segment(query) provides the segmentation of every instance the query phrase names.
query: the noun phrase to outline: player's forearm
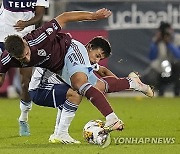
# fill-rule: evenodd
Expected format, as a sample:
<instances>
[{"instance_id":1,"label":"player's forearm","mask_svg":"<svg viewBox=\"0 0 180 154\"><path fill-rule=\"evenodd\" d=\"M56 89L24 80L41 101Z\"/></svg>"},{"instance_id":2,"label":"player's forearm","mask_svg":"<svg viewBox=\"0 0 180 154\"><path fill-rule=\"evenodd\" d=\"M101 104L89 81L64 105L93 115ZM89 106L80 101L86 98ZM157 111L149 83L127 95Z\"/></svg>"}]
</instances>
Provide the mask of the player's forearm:
<instances>
[{"instance_id":1,"label":"player's forearm","mask_svg":"<svg viewBox=\"0 0 180 154\"><path fill-rule=\"evenodd\" d=\"M27 25L25 26L35 25L41 22L42 21L45 10L46 9L42 6L37 6L35 10L35 16L29 20L27 21L26 22Z\"/></svg>"},{"instance_id":2,"label":"player's forearm","mask_svg":"<svg viewBox=\"0 0 180 154\"><path fill-rule=\"evenodd\" d=\"M5 74L1 74L0 72L0 87L3 85L5 77Z\"/></svg>"},{"instance_id":3,"label":"player's forearm","mask_svg":"<svg viewBox=\"0 0 180 154\"><path fill-rule=\"evenodd\" d=\"M115 74L110 71L110 70L103 66L100 66L99 70L96 72L102 77L109 76L113 76L117 78L118 78Z\"/></svg>"},{"instance_id":4,"label":"player's forearm","mask_svg":"<svg viewBox=\"0 0 180 154\"><path fill-rule=\"evenodd\" d=\"M63 27L66 23L76 21L90 21L94 20L103 19L109 17L111 15L111 11L108 10L103 8L104 9L101 9L95 12L82 11L78 11L66 12L63 13L57 17L56 18L57 22Z\"/></svg>"}]
</instances>

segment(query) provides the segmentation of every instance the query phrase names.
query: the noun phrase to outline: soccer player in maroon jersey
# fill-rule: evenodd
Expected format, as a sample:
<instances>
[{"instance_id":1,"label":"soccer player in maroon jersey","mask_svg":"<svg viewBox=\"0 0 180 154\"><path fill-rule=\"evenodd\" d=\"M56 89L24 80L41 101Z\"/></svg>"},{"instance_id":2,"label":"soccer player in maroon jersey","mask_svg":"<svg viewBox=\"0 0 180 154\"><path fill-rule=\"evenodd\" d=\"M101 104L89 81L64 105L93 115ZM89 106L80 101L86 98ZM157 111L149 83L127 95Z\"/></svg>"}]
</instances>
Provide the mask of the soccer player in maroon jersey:
<instances>
[{"instance_id":1,"label":"soccer player in maroon jersey","mask_svg":"<svg viewBox=\"0 0 180 154\"><path fill-rule=\"evenodd\" d=\"M37 66L49 69L51 71L60 74L63 69L64 72L64 66L69 65L68 69L74 68L74 70L70 72L67 71L70 81L71 86L76 90L82 95L88 98L93 104L106 118L106 126L111 130L123 130L123 125L122 121L118 119L105 97L103 93L93 86L95 82L90 82L91 76L95 80L91 64L89 60L87 51L83 45L79 42L73 39L67 34L60 32L61 28L67 23L72 21L95 20L103 19L108 17L111 15L111 11L103 8L95 12L78 11L66 12L60 15L54 19L49 22L45 23L42 27L33 31L24 37L23 39L18 36L13 35L8 37L5 42L5 47L7 51L2 56L0 67L0 72L6 72L9 67L22 67ZM94 55L96 64L100 60L105 58L109 56L112 50L103 51L102 49L95 49L96 54ZM114 82L114 80L110 79L108 80L109 84ZM0 81L3 81L3 73L0 77ZM75 55L74 60L71 56ZM112 91L114 87L119 88L118 86L112 87ZM77 70L76 66L80 66ZM116 82L120 82L117 79ZM68 82L68 79L65 81Z\"/></svg>"}]
</instances>

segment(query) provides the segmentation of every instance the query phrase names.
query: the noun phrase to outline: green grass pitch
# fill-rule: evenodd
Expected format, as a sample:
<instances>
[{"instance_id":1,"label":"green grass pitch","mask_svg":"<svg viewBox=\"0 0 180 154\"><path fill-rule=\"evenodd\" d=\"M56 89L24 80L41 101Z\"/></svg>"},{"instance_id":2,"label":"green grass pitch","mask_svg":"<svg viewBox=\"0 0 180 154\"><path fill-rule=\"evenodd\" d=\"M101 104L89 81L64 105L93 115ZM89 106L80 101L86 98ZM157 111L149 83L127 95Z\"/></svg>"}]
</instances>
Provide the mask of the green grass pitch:
<instances>
[{"instance_id":1,"label":"green grass pitch","mask_svg":"<svg viewBox=\"0 0 180 154\"><path fill-rule=\"evenodd\" d=\"M91 103L84 99L79 107L75 117L70 128L70 133L72 137L81 141L83 143L79 145L73 145L53 144L47 142L50 135L53 132L56 115L56 109L40 107L33 104L33 108L29 115L29 121L31 132L31 137L18 137L18 126L17 119L19 115L19 99L4 99L0 98L0 154L35 154L74 154L124 154L180 154L180 98L143 98L139 97L135 98L122 98L118 97L114 98L109 98L110 102L116 113L125 123L125 128L123 132L112 132L111 135L112 141L111 145L103 149L96 145L91 145L85 142L82 136L82 130L84 125L90 120L97 119L104 120L103 116L91 105ZM159 142L145 142L145 139L158 139ZM138 139L134 142L123 142L124 139ZM173 142L164 142L164 139L173 140Z\"/></svg>"}]
</instances>

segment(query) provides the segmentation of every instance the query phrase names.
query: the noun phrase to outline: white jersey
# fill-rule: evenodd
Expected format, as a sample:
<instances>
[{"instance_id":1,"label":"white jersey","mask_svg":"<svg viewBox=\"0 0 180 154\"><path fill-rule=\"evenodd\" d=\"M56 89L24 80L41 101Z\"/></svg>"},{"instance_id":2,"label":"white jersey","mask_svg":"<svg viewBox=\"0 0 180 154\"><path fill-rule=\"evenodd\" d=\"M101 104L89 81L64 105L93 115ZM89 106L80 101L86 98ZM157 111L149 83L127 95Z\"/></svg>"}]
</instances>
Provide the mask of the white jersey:
<instances>
[{"instance_id":1,"label":"white jersey","mask_svg":"<svg viewBox=\"0 0 180 154\"><path fill-rule=\"evenodd\" d=\"M38 88L51 90L55 83L56 84L60 84L64 83L59 79L61 78L58 78L56 74L52 72L47 69L42 68L38 67L36 67L34 72L31 78L31 80L29 84L29 91L34 90Z\"/></svg>"},{"instance_id":2,"label":"white jersey","mask_svg":"<svg viewBox=\"0 0 180 154\"><path fill-rule=\"evenodd\" d=\"M0 42L4 42L4 39L9 35L17 34L18 35L22 37L34 29L35 29L35 25L27 26L29 27L24 28L24 30L17 32L13 26L17 23L17 21L21 20L25 21L29 20L33 17L34 17L35 6L40 6L49 7L49 0L3 0L2 3L0 11Z\"/></svg>"}]
</instances>

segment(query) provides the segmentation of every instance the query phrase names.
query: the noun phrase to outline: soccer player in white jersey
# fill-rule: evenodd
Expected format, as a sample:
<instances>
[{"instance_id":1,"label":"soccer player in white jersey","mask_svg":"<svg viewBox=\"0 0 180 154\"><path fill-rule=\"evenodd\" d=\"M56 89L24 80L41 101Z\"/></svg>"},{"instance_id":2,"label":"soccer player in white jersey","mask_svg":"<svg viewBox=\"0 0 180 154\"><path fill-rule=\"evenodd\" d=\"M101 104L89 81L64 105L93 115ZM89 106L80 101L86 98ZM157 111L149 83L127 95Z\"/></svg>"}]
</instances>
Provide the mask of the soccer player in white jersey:
<instances>
[{"instance_id":1,"label":"soccer player in white jersey","mask_svg":"<svg viewBox=\"0 0 180 154\"><path fill-rule=\"evenodd\" d=\"M16 34L22 37L28 33L35 29L35 25L41 22L42 19L45 11L45 7L49 7L49 0L3 0L2 3L0 11L0 56L4 49L4 44L5 38L9 35ZM21 80L22 90L20 104L21 114L19 118L19 124L20 128L19 133L20 136L28 136L30 135L29 126L27 122L28 120L28 113L31 108L32 107L30 98L28 92L28 86L31 76L32 72L32 68L21 68L20 70Z\"/></svg>"}]
</instances>

